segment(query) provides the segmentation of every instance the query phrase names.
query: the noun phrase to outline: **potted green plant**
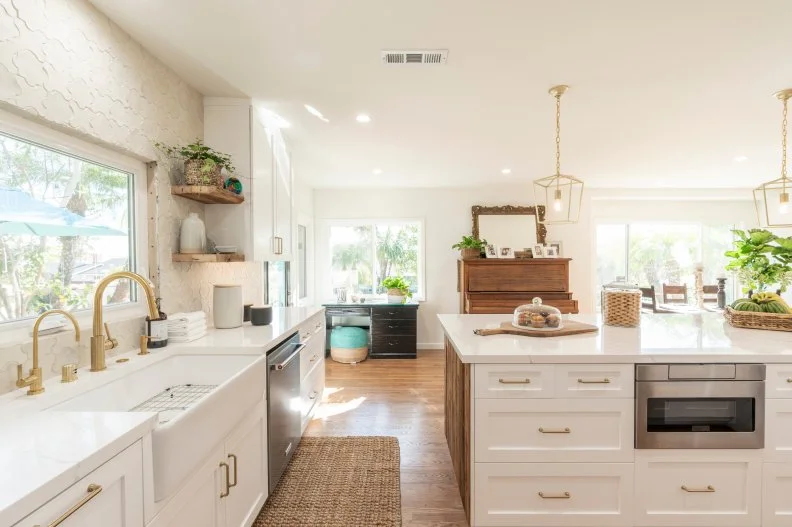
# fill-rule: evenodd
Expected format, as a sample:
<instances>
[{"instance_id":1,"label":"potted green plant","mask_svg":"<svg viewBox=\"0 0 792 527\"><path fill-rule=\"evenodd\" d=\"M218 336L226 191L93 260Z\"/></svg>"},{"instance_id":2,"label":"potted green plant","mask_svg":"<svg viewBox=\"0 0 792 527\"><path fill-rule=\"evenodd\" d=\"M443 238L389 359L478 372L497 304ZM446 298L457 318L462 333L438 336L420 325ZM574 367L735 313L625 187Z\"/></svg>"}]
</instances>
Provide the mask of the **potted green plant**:
<instances>
[{"instance_id":1,"label":"potted green plant","mask_svg":"<svg viewBox=\"0 0 792 527\"><path fill-rule=\"evenodd\" d=\"M782 292L786 290L792 281L792 237L785 238L777 236L769 231L761 229L753 229L746 231L736 229L732 231L738 239L734 241L735 250L727 251L724 255L731 259L725 269L736 271L738 280L744 285L744 291L761 292L766 290L772 286L776 286Z\"/></svg>"},{"instance_id":2,"label":"potted green plant","mask_svg":"<svg viewBox=\"0 0 792 527\"><path fill-rule=\"evenodd\" d=\"M221 172L223 168L231 175L234 171L231 156L217 151L205 145L202 141L198 139L194 142L183 146L177 145L172 145L156 142L155 146L168 157L182 159L184 163L184 176L186 185L214 185L220 188L224 188L224 180Z\"/></svg>"},{"instance_id":3,"label":"potted green plant","mask_svg":"<svg viewBox=\"0 0 792 527\"><path fill-rule=\"evenodd\" d=\"M387 277L382 281L381 286L387 290L388 303L395 303L402 304L411 296L409 289L411 285L400 276L395 276L393 277Z\"/></svg>"},{"instance_id":4,"label":"potted green plant","mask_svg":"<svg viewBox=\"0 0 792 527\"><path fill-rule=\"evenodd\" d=\"M452 245L452 249L459 249L463 260L479 258L481 254L485 249L487 244L487 240L481 240L472 236L463 236L460 242Z\"/></svg>"}]
</instances>

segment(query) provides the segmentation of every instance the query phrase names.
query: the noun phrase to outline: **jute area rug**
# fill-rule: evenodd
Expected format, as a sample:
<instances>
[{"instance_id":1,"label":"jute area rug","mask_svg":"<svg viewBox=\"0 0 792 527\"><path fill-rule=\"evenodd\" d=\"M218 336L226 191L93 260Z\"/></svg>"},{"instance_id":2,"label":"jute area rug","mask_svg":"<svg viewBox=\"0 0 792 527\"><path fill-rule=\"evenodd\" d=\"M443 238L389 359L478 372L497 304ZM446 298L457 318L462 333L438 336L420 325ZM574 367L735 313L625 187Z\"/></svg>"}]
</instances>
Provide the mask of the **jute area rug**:
<instances>
[{"instance_id":1,"label":"jute area rug","mask_svg":"<svg viewBox=\"0 0 792 527\"><path fill-rule=\"evenodd\" d=\"M353 436L349 437L303 437L299 446L278 485L261 511L253 527L401 527L400 460L398 440L394 437L374 436Z\"/></svg>"}]
</instances>

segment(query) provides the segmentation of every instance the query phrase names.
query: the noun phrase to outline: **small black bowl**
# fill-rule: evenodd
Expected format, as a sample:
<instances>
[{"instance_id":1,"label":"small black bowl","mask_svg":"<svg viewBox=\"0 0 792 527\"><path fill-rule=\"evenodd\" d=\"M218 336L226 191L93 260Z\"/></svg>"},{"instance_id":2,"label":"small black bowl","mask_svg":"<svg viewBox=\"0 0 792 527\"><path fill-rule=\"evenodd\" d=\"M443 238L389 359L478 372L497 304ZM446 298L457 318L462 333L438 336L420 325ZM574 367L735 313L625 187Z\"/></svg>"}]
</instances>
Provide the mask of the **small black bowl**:
<instances>
[{"instance_id":1,"label":"small black bowl","mask_svg":"<svg viewBox=\"0 0 792 527\"><path fill-rule=\"evenodd\" d=\"M266 306L254 306L250 308L251 314L251 321L252 325L256 326L269 325L272 321L272 307L268 305Z\"/></svg>"}]
</instances>

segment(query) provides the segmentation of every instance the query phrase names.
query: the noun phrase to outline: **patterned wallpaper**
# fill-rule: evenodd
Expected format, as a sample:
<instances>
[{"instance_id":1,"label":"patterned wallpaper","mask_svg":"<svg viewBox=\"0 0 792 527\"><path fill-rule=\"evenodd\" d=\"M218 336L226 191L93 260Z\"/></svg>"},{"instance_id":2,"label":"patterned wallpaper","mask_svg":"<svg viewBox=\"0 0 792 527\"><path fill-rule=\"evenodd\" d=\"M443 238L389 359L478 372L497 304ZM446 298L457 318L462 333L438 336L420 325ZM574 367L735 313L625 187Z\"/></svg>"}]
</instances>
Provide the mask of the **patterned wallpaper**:
<instances>
[{"instance_id":1,"label":"patterned wallpaper","mask_svg":"<svg viewBox=\"0 0 792 527\"><path fill-rule=\"evenodd\" d=\"M151 143L158 141L173 143L186 142L203 136L203 111L201 95L85 0L0 0L0 108L9 110L84 139L147 161L158 158ZM261 266L250 263L220 264L172 264L171 253L177 248L180 222L190 212L203 213L203 205L170 195L169 185L174 173L161 164L154 171L156 198L148 200L149 217L156 221L159 291L166 313L201 309L210 312L213 282L240 283L250 301L261 296ZM89 338L84 338L79 346L73 342L73 332L40 338L41 365L46 377L59 376L61 365L77 360L82 365L89 364ZM26 370L32 365L32 343L0 343L0 394L15 389L16 365L21 362ZM121 345L112 353L122 353L137 347L137 337L143 329L142 319L136 319L111 323L111 330Z\"/></svg>"}]
</instances>

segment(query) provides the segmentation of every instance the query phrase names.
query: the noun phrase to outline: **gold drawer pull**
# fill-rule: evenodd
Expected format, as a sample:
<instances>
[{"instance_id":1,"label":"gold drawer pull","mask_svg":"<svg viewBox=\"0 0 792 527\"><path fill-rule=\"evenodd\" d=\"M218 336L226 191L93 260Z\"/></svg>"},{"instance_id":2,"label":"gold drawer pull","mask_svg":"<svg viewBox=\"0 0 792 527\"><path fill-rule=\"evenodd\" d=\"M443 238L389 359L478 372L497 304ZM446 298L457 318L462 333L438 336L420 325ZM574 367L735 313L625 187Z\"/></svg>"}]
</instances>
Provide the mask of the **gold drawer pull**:
<instances>
[{"instance_id":1,"label":"gold drawer pull","mask_svg":"<svg viewBox=\"0 0 792 527\"><path fill-rule=\"evenodd\" d=\"M224 469L225 481L225 490L221 491L220 498L224 498L228 496L230 492L230 468L228 464L224 462L220 462L218 465Z\"/></svg>"},{"instance_id":2,"label":"gold drawer pull","mask_svg":"<svg viewBox=\"0 0 792 527\"><path fill-rule=\"evenodd\" d=\"M74 505L51 523L50 523L48 527L56 527L60 525L77 511L103 491L102 486L97 484L88 484L87 490L87 494Z\"/></svg>"},{"instance_id":3,"label":"gold drawer pull","mask_svg":"<svg viewBox=\"0 0 792 527\"><path fill-rule=\"evenodd\" d=\"M608 378L599 379L591 380L579 378L578 377L577 382L580 384L610 384L610 379Z\"/></svg>"},{"instance_id":4,"label":"gold drawer pull","mask_svg":"<svg viewBox=\"0 0 792 527\"><path fill-rule=\"evenodd\" d=\"M681 489L689 493L714 493L715 491L714 487L710 485L707 485L707 487L703 489L700 489L690 488L685 485L681 485Z\"/></svg>"},{"instance_id":5,"label":"gold drawer pull","mask_svg":"<svg viewBox=\"0 0 792 527\"><path fill-rule=\"evenodd\" d=\"M309 362L314 362L318 358L316 354L315 354L310 358Z\"/></svg>"},{"instance_id":6,"label":"gold drawer pull","mask_svg":"<svg viewBox=\"0 0 792 527\"><path fill-rule=\"evenodd\" d=\"M542 499L570 499L572 495L568 492L564 492L561 494L552 495L548 495L540 491L538 494Z\"/></svg>"},{"instance_id":7,"label":"gold drawer pull","mask_svg":"<svg viewBox=\"0 0 792 527\"><path fill-rule=\"evenodd\" d=\"M547 434L567 434L571 433L571 429L568 427L566 427L562 429L546 429L542 427L539 427L538 430L540 433Z\"/></svg>"},{"instance_id":8,"label":"gold drawer pull","mask_svg":"<svg viewBox=\"0 0 792 527\"><path fill-rule=\"evenodd\" d=\"M787 378L786 381L788 383L792 383L792 378Z\"/></svg>"},{"instance_id":9,"label":"gold drawer pull","mask_svg":"<svg viewBox=\"0 0 792 527\"><path fill-rule=\"evenodd\" d=\"M511 380L509 379L499 378L499 383L504 384L530 384L531 380L529 378L519 379L515 379Z\"/></svg>"}]
</instances>

